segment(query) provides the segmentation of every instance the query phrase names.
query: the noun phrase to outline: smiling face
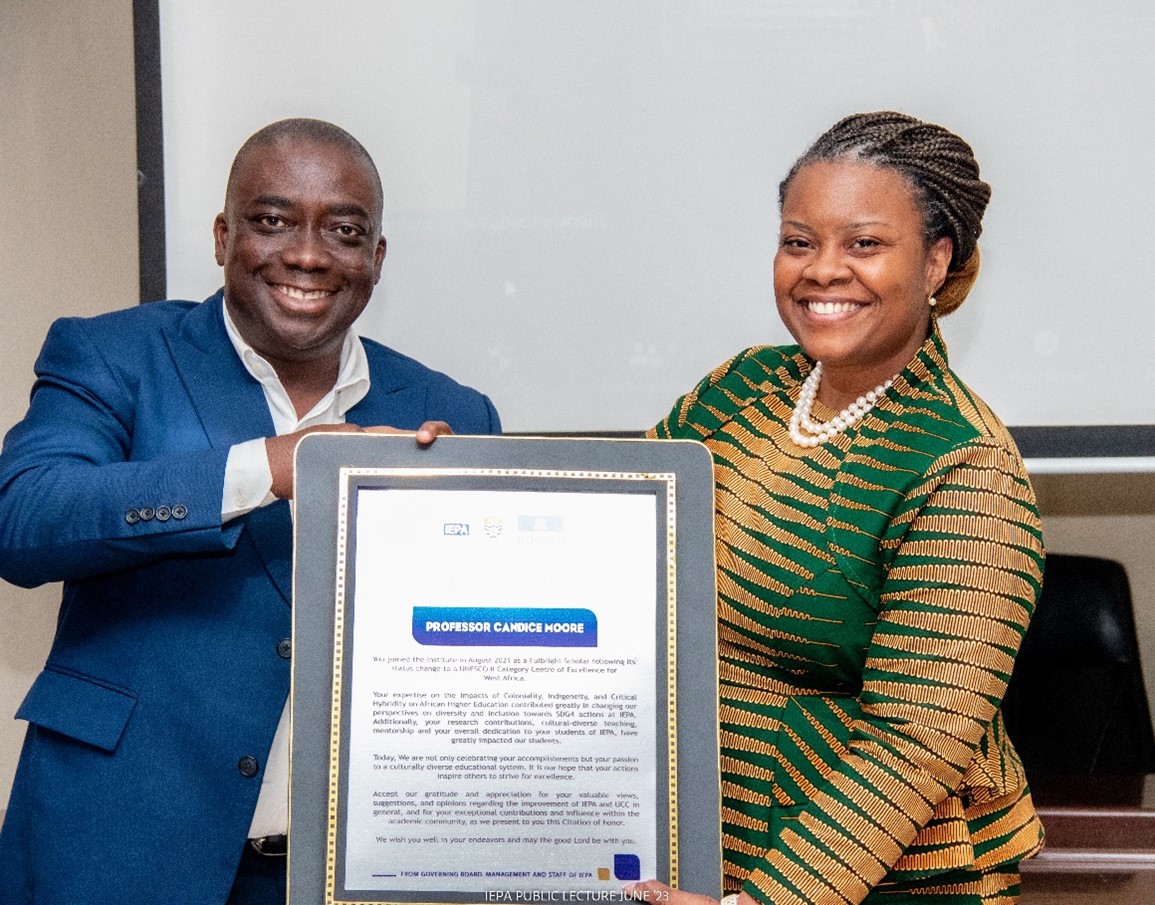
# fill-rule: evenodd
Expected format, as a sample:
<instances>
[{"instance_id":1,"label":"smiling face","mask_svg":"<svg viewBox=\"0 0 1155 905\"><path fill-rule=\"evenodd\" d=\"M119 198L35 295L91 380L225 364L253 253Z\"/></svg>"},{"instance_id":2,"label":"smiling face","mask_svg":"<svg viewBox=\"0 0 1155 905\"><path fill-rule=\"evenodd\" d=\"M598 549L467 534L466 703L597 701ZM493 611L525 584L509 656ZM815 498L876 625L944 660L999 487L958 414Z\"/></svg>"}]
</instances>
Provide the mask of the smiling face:
<instances>
[{"instance_id":1,"label":"smiling face","mask_svg":"<svg viewBox=\"0 0 1155 905\"><path fill-rule=\"evenodd\" d=\"M216 261L224 267L225 296L231 316L244 339L276 368L318 362L334 368L339 357L345 333L366 305L379 278L386 244L381 235L381 208L376 180L369 163L348 147L301 138L282 138L246 149L230 179L225 208L214 223Z\"/></svg>"},{"instance_id":2,"label":"smiling face","mask_svg":"<svg viewBox=\"0 0 1155 905\"><path fill-rule=\"evenodd\" d=\"M928 335L930 315L928 298L944 281L951 254L951 239L942 237L927 249L922 212L908 183L896 170L855 161L821 161L806 165L792 178L783 201L779 247L774 262L774 286L779 316L807 355L823 362L823 401L839 406L897 374L911 359Z\"/></svg>"}]
</instances>

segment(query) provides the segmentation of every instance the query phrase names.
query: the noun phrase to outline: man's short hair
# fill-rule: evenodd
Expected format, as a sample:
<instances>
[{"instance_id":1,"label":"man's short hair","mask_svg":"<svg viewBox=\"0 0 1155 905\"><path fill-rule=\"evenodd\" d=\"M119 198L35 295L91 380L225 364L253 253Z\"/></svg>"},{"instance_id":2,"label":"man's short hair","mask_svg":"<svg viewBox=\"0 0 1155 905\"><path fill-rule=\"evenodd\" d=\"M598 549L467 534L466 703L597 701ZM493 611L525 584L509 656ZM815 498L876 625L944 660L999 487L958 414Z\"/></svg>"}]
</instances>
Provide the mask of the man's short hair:
<instances>
[{"instance_id":1,"label":"man's short hair","mask_svg":"<svg viewBox=\"0 0 1155 905\"><path fill-rule=\"evenodd\" d=\"M383 188L377 168L367 149L351 134L335 124L322 120L307 118L289 118L270 123L251 135L242 145L235 156L230 170L226 187L226 205L234 179L243 161L254 148L271 146L283 140L309 142L334 146L349 151L363 160L372 175L378 211L383 210Z\"/></svg>"}]
</instances>

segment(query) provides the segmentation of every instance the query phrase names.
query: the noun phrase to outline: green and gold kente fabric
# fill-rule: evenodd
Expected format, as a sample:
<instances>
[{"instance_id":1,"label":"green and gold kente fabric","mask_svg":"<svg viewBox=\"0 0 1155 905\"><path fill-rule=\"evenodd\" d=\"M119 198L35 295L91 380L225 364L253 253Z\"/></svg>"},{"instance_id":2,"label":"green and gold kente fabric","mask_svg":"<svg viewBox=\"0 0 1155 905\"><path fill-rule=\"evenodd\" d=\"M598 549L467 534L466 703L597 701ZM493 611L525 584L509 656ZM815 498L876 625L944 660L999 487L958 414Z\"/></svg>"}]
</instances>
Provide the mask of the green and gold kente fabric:
<instances>
[{"instance_id":1,"label":"green and gold kente fabric","mask_svg":"<svg viewBox=\"0 0 1155 905\"><path fill-rule=\"evenodd\" d=\"M789 439L787 425L811 363L796 346L752 348L716 369L677 404L650 436L703 440L713 454L716 485L722 816L726 892L744 890L767 904L857 902L952 871L991 871L1015 863L1041 848L1042 834L1018 757L1004 731L999 705L1042 583L1043 555L1039 518L1021 457L1001 421L949 371L944 343L936 329L884 398L857 426L814 449L800 449ZM816 419L832 417L815 402Z\"/></svg>"}]
</instances>

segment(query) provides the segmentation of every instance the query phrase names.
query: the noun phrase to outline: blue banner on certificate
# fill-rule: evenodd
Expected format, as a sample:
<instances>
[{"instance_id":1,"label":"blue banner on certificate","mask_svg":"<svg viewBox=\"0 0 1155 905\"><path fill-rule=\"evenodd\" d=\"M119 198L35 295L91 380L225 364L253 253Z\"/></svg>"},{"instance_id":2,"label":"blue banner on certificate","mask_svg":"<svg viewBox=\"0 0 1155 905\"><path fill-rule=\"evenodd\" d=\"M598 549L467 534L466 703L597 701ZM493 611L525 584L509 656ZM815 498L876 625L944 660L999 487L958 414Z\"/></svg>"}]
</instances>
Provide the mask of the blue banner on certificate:
<instances>
[{"instance_id":1,"label":"blue banner on certificate","mask_svg":"<svg viewBox=\"0 0 1155 905\"><path fill-rule=\"evenodd\" d=\"M413 637L421 645L469 646L597 647L597 616L588 609L483 607L413 607Z\"/></svg>"}]
</instances>

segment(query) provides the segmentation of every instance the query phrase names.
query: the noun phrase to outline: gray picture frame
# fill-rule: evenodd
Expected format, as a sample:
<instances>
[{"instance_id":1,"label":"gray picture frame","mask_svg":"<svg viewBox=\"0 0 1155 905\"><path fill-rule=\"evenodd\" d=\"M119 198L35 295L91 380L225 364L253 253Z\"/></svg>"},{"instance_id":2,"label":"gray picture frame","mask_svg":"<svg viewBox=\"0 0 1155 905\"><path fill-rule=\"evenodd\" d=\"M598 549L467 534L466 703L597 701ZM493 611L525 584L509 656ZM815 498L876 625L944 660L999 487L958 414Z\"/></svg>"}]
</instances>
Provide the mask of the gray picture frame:
<instances>
[{"instance_id":1,"label":"gray picture frame","mask_svg":"<svg viewBox=\"0 0 1155 905\"><path fill-rule=\"evenodd\" d=\"M289 878L289 905L344 903L531 901L524 895L495 898L491 889L464 882L453 892L371 891L345 888L343 878L344 849L342 763L348 743L347 708L340 706L352 672L341 668L341 634L349 629L340 615L347 577L358 553L353 519L358 491L378 487L554 489L581 492L643 492L661 496L657 599L669 602L654 628L659 664L657 714L659 810L654 816L659 842L659 877L682 889L718 897L721 890L720 799L712 459L704 446L692 441L471 437L443 437L427 448L419 448L412 437L359 434L315 434L298 445L295 496ZM567 901L620 899L620 883L595 895L566 894Z\"/></svg>"}]
</instances>

